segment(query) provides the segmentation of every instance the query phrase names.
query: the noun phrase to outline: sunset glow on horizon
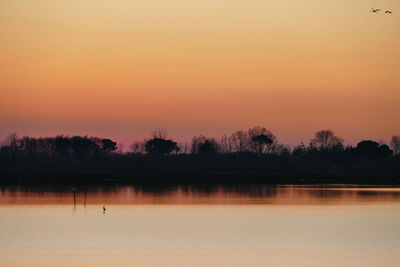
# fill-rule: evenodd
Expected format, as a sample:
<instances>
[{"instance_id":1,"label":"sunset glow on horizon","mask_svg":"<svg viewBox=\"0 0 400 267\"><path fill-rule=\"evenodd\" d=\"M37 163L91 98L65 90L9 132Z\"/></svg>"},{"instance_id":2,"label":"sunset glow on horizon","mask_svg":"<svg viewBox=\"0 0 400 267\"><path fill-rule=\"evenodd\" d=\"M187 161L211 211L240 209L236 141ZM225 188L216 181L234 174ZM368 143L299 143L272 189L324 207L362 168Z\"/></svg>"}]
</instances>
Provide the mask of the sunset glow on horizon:
<instances>
[{"instance_id":1,"label":"sunset glow on horizon","mask_svg":"<svg viewBox=\"0 0 400 267\"><path fill-rule=\"evenodd\" d=\"M159 0L136 1L120 0L55 1L49 0L26 1L20 0L1 0L0 8L0 141L11 132L33 136L53 136L58 134L106 136L128 144L149 135L153 129L166 128L174 140L187 141L197 134L216 136L257 125L265 126L275 134L280 142L290 144L309 141L318 129L332 129L348 143L355 143L361 139L388 140L391 136L400 134L399 116L400 112L400 2L392 0L369 2L363 1L293 0L271 1L249 0L173 0L169 1ZM393 15L369 13L371 7L393 10Z\"/></svg>"}]
</instances>

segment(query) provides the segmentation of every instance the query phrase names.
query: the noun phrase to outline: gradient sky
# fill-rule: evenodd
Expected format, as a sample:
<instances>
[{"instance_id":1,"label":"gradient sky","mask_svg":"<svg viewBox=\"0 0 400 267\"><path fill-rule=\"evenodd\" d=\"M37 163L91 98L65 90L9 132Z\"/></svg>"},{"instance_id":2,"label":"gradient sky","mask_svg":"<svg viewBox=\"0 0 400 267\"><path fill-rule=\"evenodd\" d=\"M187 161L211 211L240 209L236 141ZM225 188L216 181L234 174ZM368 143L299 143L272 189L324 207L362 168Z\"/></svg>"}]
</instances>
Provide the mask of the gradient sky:
<instances>
[{"instance_id":1,"label":"gradient sky","mask_svg":"<svg viewBox=\"0 0 400 267\"><path fill-rule=\"evenodd\" d=\"M190 140L194 134L219 135L258 125L265 126L278 136L280 142L291 144L309 140L315 131L325 128L331 128L349 144L364 138L388 141L391 136L400 133L400 2L396 0L281 0L277 1L259 0L79 0L0 0L0 139L14 131L20 135L45 136L60 134L108 136L128 144L149 134L154 128L166 128L175 140ZM371 6L394 11L393 15L369 13Z\"/></svg>"}]
</instances>

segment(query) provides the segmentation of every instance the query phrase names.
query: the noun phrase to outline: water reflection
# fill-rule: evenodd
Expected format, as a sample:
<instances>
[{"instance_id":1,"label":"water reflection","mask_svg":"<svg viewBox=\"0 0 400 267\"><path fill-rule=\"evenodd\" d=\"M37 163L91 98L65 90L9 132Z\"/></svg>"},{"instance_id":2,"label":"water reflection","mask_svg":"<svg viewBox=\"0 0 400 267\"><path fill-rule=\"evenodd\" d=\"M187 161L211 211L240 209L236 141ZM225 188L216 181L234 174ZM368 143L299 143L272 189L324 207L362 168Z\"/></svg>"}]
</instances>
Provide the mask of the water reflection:
<instances>
[{"instance_id":1,"label":"water reflection","mask_svg":"<svg viewBox=\"0 0 400 267\"><path fill-rule=\"evenodd\" d=\"M166 184L162 185L148 184L138 185L100 185L68 186L0 186L0 204L64 204L69 205L104 204L332 204L372 203L397 202L400 198L400 187L383 187L337 186L278 186L251 184L225 184L221 185L215 184L202 184L192 185Z\"/></svg>"}]
</instances>

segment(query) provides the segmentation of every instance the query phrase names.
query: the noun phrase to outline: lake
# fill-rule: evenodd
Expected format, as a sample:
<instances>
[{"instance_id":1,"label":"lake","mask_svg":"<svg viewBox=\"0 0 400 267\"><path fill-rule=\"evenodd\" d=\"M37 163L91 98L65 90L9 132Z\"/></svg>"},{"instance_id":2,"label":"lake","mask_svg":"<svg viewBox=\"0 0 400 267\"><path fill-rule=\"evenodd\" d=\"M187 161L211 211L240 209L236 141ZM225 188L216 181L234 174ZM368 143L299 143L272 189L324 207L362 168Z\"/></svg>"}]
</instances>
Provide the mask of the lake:
<instances>
[{"instance_id":1,"label":"lake","mask_svg":"<svg viewBox=\"0 0 400 267\"><path fill-rule=\"evenodd\" d=\"M400 188L395 187L323 186L217 185L159 185L147 185L93 186L75 186L76 192L72 191L73 186L46 187L20 186L0 186L0 266L7 266L311 266L400 266Z\"/></svg>"}]
</instances>

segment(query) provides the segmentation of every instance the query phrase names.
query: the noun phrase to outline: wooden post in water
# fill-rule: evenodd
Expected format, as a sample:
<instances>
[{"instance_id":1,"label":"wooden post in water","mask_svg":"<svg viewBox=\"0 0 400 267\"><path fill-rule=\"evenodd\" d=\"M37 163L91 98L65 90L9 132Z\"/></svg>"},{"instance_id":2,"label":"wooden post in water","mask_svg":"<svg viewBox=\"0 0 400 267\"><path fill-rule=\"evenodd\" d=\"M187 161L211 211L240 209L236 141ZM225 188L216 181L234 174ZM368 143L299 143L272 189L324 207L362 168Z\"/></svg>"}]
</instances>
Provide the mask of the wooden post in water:
<instances>
[{"instance_id":1,"label":"wooden post in water","mask_svg":"<svg viewBox=\"0 0 400 267\"><path fill-rule=\"evenodd\" d=\"M84 197L84 206L86 209L86 199L87 193L85 190Z\"/></svg>"},{"instance_id":2,"label":"wooden post in water","mask_svg":"<svg viewBox=\"0 0 400 267\"><path fill-rule=\"evenodd\" d=\"M74 200L74 209L76 209L76 193L77 189L76 188L72 188Z\"/></svg>"}]
</instances>

